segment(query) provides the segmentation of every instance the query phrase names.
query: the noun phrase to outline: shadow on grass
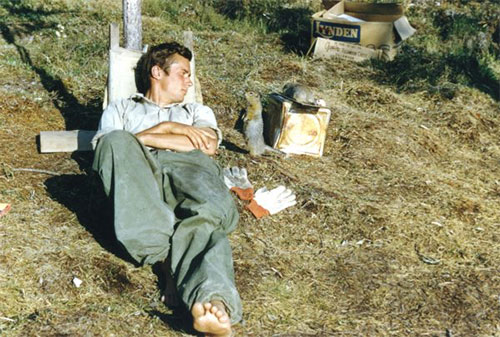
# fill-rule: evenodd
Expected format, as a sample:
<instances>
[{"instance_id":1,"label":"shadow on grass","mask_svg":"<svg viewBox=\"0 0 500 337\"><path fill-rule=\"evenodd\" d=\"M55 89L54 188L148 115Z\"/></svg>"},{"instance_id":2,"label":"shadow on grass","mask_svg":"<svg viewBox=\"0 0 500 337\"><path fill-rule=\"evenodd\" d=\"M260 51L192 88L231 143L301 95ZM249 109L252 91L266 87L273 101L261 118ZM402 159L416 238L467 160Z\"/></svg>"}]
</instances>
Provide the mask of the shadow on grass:
<instances>
[{"instance_id":1,"label":"shadow on grass","mask_svg":"<svg viewBox=\"0 0 500 337\"><path fill-rule=\"evenodd\" d=\"M50 178L45 181L45 185L52 198L66 207L76 215L80 224L89 232L102 248L113 254L117 257L138 267L140 266L128 253L116 238L113 226L113 215L111 202L105 197L99 178L92 172L91 174L71 175L63 175ZM192 329L191 315L182 307L174 309L171 315L158 310L146 310L148 315L159 318L173 330L184 332L194 335L197 333ZM129 282L126 276L122 276L119 269L113 273L110 282L117 291ZM158 279L158 288L164 289L166 281L158 269L158 263L152 268ZM105 263L101 268L111 270Z\"/></svg>"},{"instance_id":2,"label":"shadow on grass","mask_svg":"<svg viewBox=\"0 0 500 337\"><path fill-rule=\"evenodd\" d=\"M46 29L52 29L57 25L46 20L49 16L67 12L61 11L48 11L40 9L35 9L21 1L10 1L0 0L0 5L10 14L9 21L16 24L10 25L4 21L0 21L0 31L5 41L15 47L21 61L39 76L41 83L47 92L51 93L52 103L59 110L65 121L66 130L81 129L96 129L100 110L98 102L88 105L81 104L78 100L66 87L61 79L53 75L43 67L37 65L37 61L33 60L28 50L17 41L18 36L30 34ZM105 204L104 196L98 194L97 179L93 178L91 167L93 156L93 152L74 152L72 157L87 174L55 176L46 180L45 185L52 198L60 203L75 213L80 223L92 234L102 247L127 261L133 261L116 240L112 226L112 219L109 215L109 205Z\"/></svg>"},{"instance_id":3,"label":"shadow on grass","mask_svg":"<svg viewBox=\"0 0 500 337\"><path fill-rule=\"evenodd\" d=\"M9 1L1 0L0 4L9 14L9 21L16 23L10 24L4 20L0 21L0 31L5 41L15 47L22 62L35 72L39 77L41 83L47 92L52 93L52 102L56 108L60 111L65 121L65 126L67 130L80 129L96 129L98 121L97 117L100 111L98 99L90 105L83 105L77 99L66 87L61 79L53 75L43 67L37 65L37 62L33 60L28 50L16 40L18 36L27 35L31 35L35 32L47 29L54 29L57 25L56 23L47 21L46 17L57 14L68 13L63 11L48 11L40 9L35 9L21 1Z\"/></svg>"},{"instance_id":4,"label":"shadow on grass","mask_svg":"<svg viewBox=\"0 0 500 337\"><path fill-rule=\"evenodd\" d=\"M229 151L242 154L247 154L250 152L247 150L243 149L235 144L231 142L224 140L223 139L221 143L221 147L222 147Z\"/></svg>"},{"instance_id":5,"label":"shadow on grass","mask_svg":"<svg viewBox=\"0 0 500 337\"><path fill-rule=\"evenodd\" d=\"M275 31L279 33L282 40L287 51L299 54L300 55L305 55L310 47L311 30L311 19L313 12L311 9L302 7L296 8L287 8L281 7L276 10L275 17L268 26L271 31Z\"/></svg>"},{"instance_id":6,"label":"shadow on grass","mask_svg":"<svg viewBox=\"0 0 500 337\"><path fill-rule=\"evenodd\" d=\"M156 317L160 319L163 323L167 325L172 329L179 332L186 333L192 335L199 336L203 335L193 329L192 324L191 314L185 310L179 309L170 314L165 313L158 310L147 310L148 315L152 317Z\"/></svg>"},{"instance_id":7,"label":"shadow on grass","mask_svg":"<svg viewBox=\"0 0 500 337\"><path fill-rule=\"evenodd\" d=\"M485 64L480 61L478 56L473 51L463 49L452 54L430 53L424 50L405 45L400 54L392 62L372 61L372 65L383 73L377 75L375 79L380 83L396 85L400 91L413 92L426 90L432 93L437 93L447 98L454 98L457 84L473 87L489 95L496 100L500 100L500 81L496 77L493 71Z\"/></svg>"},{"instance_id":8,"label":"shadow on grass","mask_svg":"<svg viewBox=\"0 0 500 337\"><path fill-rule=\"evenodd\" d=\"M72 175L65 175L55 176L46 180L44 183L52 199L63 205L75 214L79 222L88 232L92 234L95 240L106 250L118 257L137 266L138 265L117 240L114 232L113 223L112 206L105 196L101 186L100 180L92 173L88 174Z\"/></svg>"}]
</instances>

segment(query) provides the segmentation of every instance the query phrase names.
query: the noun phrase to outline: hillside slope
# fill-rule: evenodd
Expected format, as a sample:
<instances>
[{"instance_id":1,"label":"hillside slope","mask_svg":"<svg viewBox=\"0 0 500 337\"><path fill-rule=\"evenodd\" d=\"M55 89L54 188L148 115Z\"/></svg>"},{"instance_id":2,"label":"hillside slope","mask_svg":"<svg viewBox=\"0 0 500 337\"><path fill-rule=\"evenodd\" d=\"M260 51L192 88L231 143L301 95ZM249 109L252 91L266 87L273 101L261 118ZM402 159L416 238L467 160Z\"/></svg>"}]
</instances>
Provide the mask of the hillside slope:
<instances>
[{"instance_id":1,"label":"hillside slope","mask_svg":"<svg viewBox=\"0 0 500 337\"><path fill-rule=\"evenodd\" d=\"M196 63L206 105L213 107L225 137L225 145L216 158L222 166L244 166L255 187L285 185L297 193L298 205L272 216L256 221L238 201L241 213L240 226L231 236L238 287L243 301L245 322L235 328L240 336L500 336L500 153L498 87L498 24L497 1L474 2L462 7L462 1L406 1L409 20L418 30L394 62L357 64L339 60L317 60L301 55L308 43L308 17L321 5L314 1L288 1L284 7L271 0L253 2L257 7L244 7L247 2L195 1L143 0L144 43L153 44L169 39L181 39L183 29L194 30ZM161 304L157 277L150 267L134 267L111 236L109 216L90 176L92 153L38 154L35 137L43 130L95 129L100 115L107 67L107 25L121 20L121 3L116 1L33 0L17 1L0 0L0 143L0 202L12 203L12 210L0 220L0 336L181 336L191 332L184 317ZM252 158L246 153L242 134L234 127L244 106L244 92L255 89L264 95L280 90L287 81L307 83L333 108L322 158L295 156L285 159L275 156ZM72 283L75 277L84 281L79 288Z\"/></svg>"}]
</instances>

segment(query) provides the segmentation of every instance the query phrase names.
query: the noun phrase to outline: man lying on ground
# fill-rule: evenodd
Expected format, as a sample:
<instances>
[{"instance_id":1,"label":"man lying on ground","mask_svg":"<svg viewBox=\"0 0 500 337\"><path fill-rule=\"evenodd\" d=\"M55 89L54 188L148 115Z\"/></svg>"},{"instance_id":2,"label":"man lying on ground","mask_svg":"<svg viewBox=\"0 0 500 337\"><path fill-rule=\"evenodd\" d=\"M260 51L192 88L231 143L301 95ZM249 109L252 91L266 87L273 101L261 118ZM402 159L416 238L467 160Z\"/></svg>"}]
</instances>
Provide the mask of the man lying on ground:
<instances>
[{"instance_id":1,"label":"man lying on ground","mask_svg":"<svg viewBox=\"0 0 500 337\"><path fill-rule=\"evenodd\" d=\"M242 309L240 298L235 286L232 254L227 235L235 229L238 219L238 213L231 195L224 183L221 169L210 156L214 154L222 138L212 110L200 104L180 104L192 83L190 79L190 68L191 52L183 46L173 42L152 47L141 59L138 66L143 78L143 94L136 94L131 98L111 103L103 113L97 134L94 139L96 146L93 168L101 177L106 195L113 201L114 226L117 239L137 262L143 264L164 263L173 277L181 301L192 314L194 328L208 336L231 336L231 325L241 320Z\"/></svg>"}]
</instances>

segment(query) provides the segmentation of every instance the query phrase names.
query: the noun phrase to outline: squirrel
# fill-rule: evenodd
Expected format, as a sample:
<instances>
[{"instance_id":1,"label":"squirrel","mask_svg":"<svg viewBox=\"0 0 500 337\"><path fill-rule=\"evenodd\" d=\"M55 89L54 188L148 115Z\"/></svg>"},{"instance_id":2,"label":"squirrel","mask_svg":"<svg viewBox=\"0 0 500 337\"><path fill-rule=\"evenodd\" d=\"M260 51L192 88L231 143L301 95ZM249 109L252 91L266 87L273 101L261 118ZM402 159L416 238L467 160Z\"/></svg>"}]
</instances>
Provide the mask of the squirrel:
<instances>
[{"instance_id":1,"label":"squirrel","mask_svg":"<svg viewBox=\"0 0 500 337\"><path fill-rule=\"evenodd\" d=\"M264 129L264 125L262 115L262 106L260 96L257 92L249 91L245 95L247 102L246 114L244 118L244 122L243 129L248 148L251 156L258 156L263 154L267 151L278 153L282 155L286 155L286 153L273 148L265 144L263 133Z\"/></svg>"},{"instance_id":2,"label":"squirrel","mask_svg":"<svg viewBox=\"0 0 500 337\"><path fill-rule=\"evenodd\" d=\"M283 88L283 95L288 97L294 100L299 103L308 105L325 106L324 100L320 99L316 99L314 93L310 87L297 83L286 83Z\"/></svg>"}]
</instances>

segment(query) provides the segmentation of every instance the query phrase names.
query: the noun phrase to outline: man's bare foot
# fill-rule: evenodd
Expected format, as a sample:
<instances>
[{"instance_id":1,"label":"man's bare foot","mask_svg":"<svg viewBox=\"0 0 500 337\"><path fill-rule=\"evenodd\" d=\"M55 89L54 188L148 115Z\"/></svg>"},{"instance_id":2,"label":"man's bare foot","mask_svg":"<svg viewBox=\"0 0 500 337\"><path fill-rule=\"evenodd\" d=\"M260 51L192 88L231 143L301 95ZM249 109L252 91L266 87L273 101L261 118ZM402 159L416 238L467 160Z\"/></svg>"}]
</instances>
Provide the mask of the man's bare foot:
<instances>
[{"instance_id":1,"label":"man's bare foot","mask_svg":"<svg viewBox=\"0 0 500 337\"><path fill-rule=\"evenodd\" d=\"M218 301L213 301L205 303L196 302L193 306L191 312L193 316L193 326L197 331L205 333L205 336L216 337L231 337L231 325L229 317L225 310L223 303Z\"/></svg>"}]
</instances>

